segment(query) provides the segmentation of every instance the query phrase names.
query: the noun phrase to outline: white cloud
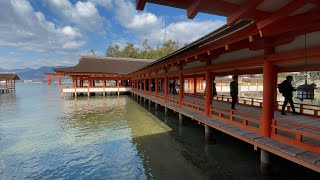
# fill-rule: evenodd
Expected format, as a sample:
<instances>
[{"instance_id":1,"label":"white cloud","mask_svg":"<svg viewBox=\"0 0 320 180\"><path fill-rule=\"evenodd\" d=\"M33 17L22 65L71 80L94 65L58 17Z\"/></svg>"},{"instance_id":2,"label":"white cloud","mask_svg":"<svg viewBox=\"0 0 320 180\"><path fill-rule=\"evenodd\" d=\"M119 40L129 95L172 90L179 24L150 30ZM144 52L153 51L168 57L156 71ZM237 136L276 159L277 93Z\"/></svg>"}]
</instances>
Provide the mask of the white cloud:
<instances>
[{"instance_id":1,"label":"white cloud","mask_svg":"<svg viewBox=\"0 0 320 180\"><path fill-rule=\"evenodd\" d=\"M9 0L7 1L0 1L0 46L11 46L30 51L40 52L53 51L57 52L74 51L78 49L85 44L85 40L83 36L80 31L76 28L69 26L62 27L58 27L53 23L47 20L42 12L35 12L29 2L25 0ZM67 47L69 49L64 49L63 47Z\"/></svg>"},{"instance_id":2,"label":"white cloud","mask_svg":"<svg viewBox=\"0 0 320 180\"><path fill-rule=\"evenodd\" d=\"M132 1L126 0L118 0L114 1L115 7L115 14L117 19L123 27L127 29L137 37L141 41L145 39L149 39L149 43L154 46L160 43L163 43L165 38L166 40L171 39L179 42L179 45L182 46L186 43L190 43L195 40L218 28L226 23L223 21L203 21L189 20L172 23L165 27L163 18L158 17L154 14L144 11L140 12L136 11L134 5Z\"/></svg>"},{"instance_id":3,"label":"white cloud","mask_svg":"<svg viewBox=\"0 0 320 180\"><path fill-rule=\"evenodd\" d=\"M74 4L73 4L68 0L48 0L48 4L52 11L54 13L61 17L62 19L68 23L70 22L75 23L77 27L83 30L90 31L95 31L100 30L103 26L104 21L102 17L101 17L97 8L96 7L95 3L106 6L108 7L109 1L104 0L94 1L95 2L90 1L82 2L83 1L78 1Z\"/></svg>"},{"instance_id":4,"label":"white cloud","mask_svg":"<svg viewBox=\"0 0 320 180\"><path fill-rule=\"evenodd\" d=\"M151 13L146 12L144 11L140 12L136 11L134 6L133 3L127 0L118 0L114 2L117 11L115 12L117 20L121 23L121 25L130 30L136 33L141 34L147 33L152 31L159 27L162 23L162 19Z\"/></svg>"},{"instance_id":5,"label":"white cloud","mask_svg":"<svg viewBox=\"0 0 320 180\"><path fill-rule=\"evenodd\" d=\"M190 43L207 34L211 32L225 24L225 22L223 21L197 21L189 20L187 21L183 21L169 24L167 27L163 27L153 31L150 33L140 37L142 39L146 38L149 39L150 43L154 45L160 43L164 42L164 38L166 37L166 40L172 39L173 40L178 41L180 46L182 46L186 43Z\"/></svg>"}]
</instances>

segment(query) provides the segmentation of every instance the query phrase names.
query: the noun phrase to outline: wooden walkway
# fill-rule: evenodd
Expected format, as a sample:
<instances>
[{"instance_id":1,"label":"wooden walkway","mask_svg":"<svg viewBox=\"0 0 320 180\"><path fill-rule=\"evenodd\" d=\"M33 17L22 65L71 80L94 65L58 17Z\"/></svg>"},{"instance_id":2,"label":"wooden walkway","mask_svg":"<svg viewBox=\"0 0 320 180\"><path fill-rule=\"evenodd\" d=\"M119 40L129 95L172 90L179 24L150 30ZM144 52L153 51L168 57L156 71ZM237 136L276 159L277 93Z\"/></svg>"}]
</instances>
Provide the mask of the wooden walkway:
<instances>
[{"instance_id":1,"label":"wooden walkway","mask_svg":"<svg viewBox=\"0 0 320 180\"><path fill-rule=\"evenodd\" d=\"M204 99L186 96L184 96L183 103L183 107L180 107L178 103L178 96L170 95L168 98L168 102L165 102L163 93L159 93L156 99L154 92L149 95L139 91L134 90L131 92L191 118L213 128L221 131L241 140L272 153L316 171L320 172L320 119L308 116L287 114L287 116L282 115L277 111L275 111L275 117L273 120L271 139L260 135L259 127L262 109L258 107L238 104L236 106L236 111L230 110L231 106L229 102L219 101L213 100L211 108L211 117L205 116L204 113Z\"/></svg>"}]
</instances>

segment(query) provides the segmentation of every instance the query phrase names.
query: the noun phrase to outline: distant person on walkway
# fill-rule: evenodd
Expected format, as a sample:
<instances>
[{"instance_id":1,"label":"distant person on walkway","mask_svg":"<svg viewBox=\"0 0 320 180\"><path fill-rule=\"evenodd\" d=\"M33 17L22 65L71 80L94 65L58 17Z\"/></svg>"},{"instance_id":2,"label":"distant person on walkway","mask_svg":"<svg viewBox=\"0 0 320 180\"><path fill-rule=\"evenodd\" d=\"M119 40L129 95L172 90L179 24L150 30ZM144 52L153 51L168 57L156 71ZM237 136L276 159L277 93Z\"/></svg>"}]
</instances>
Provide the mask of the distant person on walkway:
<instances>
[{"instance_id":1,"label":"distant person on walkway","mask_svg":"<svg viewBox=\"0 0 320 180\"><path fill-rule=\"evenodd\" d=\"M213 77L212 80L212 95L213 97L217 96L216 83L213 81L215 81L215 77Z\"/></svg>"},{"instance_id":2,"label":"distant person on walkway","mask_svg":"<svg viewBox=\"0 0 320 180\"><path fill-rule=\"evenodd\" d=\"M173 92L172 91L172 84L173 83L169 82L169 93Z\"/></svg>"},{"instance_id":3,"label":"distant person on walkway","mask_svg":"<svg viewBox=\"0 0 320 180\"><path fill-rule=\"evenodd\" d=\"M282 93L282 94L284 98L284 102L282 106L282 109L281 114L284 115L288 115L285 113L285 109L289 101L292 111L293 114L300 114L295 111L295 107L294 106L292 96L293 98L293 94L292 92L297 90L292 86L293 77L289 75L288 75L284 81L280 84L278 86L280 93Z\"/></svg>"},{"instance_id":4,"label":"distant person on walkway","mask_svg":"<svg viewBox=\"0 0 320 180\"><path fill-rule=\"evenodd\" d=\"M215 81L215 77L213 77L212 80L212 95L213 97L217 96L216 83L213 81ZM206 88L205 86L204 93L204 97L206 94Z\"/></svg>"},{"instance_id":5,"label":"distant person on walkway","mask_svg":"<svg viewBox=\"0 0 320 180\"><path fill-rule=\"evenodd\" d=\"M173 95L177 95L176 86L176 81L174 80L172 84L172 87Z\"/></svg>"},{"instance_id":6,"label":"distant person on walkway","mask_svg":"<svg viewBox=\"0 0 320 180\"><path fill-rule=\"evenodd\" d=\"M238 76L236 75L233 76L233 80L230 84L230 94L232 98L232 102L231 109L236 110L235 107L235 105L238 100Z\"/></svg>"}]
</instances>

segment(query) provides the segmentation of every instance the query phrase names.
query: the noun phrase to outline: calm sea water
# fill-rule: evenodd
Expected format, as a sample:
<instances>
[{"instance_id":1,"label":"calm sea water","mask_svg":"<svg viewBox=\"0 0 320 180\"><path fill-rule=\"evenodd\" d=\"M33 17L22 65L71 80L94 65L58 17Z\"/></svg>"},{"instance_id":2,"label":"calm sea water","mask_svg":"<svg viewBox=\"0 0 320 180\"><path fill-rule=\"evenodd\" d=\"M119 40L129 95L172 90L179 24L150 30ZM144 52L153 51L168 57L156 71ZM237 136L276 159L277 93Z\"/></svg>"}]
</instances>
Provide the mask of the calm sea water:
<instances>
[{"instance_id":1,"label":"calm sea water","mask_svg":"<svg viewBox=\"0 0 320 180\"><path fill-rule=\"evenodd\" d=\"M273 174L269 177L259 176L259 152L253 150L252 146L242 142L222 133L214 132L217 140L216 144L204 144L204 127L190 120L185 121L185 126L178 127L177 114L171 111L170 116L165 117L163 110L156 111L151 107L128 96L90 97L82 97L75 99L62 99L57 86L48 87L44 84L17 84L17 93L0 94L0 179L136 179L271 179L278 178L291 180L296 178L313 179L320 179L319 174L277 157L273 157Z\"/></svg>"}]
</instances>

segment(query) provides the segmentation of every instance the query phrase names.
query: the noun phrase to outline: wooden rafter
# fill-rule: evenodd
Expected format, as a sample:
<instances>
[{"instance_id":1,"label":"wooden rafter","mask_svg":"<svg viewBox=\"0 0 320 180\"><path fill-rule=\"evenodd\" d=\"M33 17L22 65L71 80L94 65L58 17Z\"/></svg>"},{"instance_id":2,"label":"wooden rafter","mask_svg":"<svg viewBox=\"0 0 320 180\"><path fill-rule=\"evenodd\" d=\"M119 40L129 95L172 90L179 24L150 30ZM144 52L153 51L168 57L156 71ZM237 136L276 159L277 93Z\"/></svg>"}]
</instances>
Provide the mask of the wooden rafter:
<instances>
[{"instance_id":1,"label":"wooden rafter","mask_svg":"<svg viewBox=\"0 0 320 180\"><path fill-rule=\"evenodd\" d=\"M309 2L309 0L295 0L293 1L292 1L285 6L281 8L275 13L268 18L261 21L257 23L257 27L259 30L264 28L286 17L300 8Z\"/></svg>"},{"instance_id":2,"label":"wooden rafter","mask_svg":"<svg viewBox=\"0 0 320 180\"><path fill-rule=\"evenodd\" d=\"M145 4L146 4L146 0L136 0L136 9L139 10L144 10Z\"/></svg>"},{"instance_id":3,"label":"wooden rafter","mask_svg":"<svg viewBox=\"0 0 320 180\"><path fill-rule=\"evenodd\" d=\"M278 35L276 34L288 33L292 31L306 30L311 27L319 27L320 14L320 10L316 9L315 11L309 13L301 14L293 16L290 16L281 20L274 24L267 27L262 30L261 29L263 37ZM303 26L299 25L298 27L297 22L299 22L303 23Z\"/></svg>"},{"instance_id":4,"label":"wooden rafter","mask_svg":"<svg viewBox=\"0 0 320 180\"><path fill-rule=\"evenodd\" d=\"M251 0L253 1L248 1L236 11L228 16L227 19L227 24L229 25L234 23L245 17L255 17L254 13L256 12L256 7L264 0ZM252 16L249 16L250 15Z\"/></svg>"}]
</instances>

